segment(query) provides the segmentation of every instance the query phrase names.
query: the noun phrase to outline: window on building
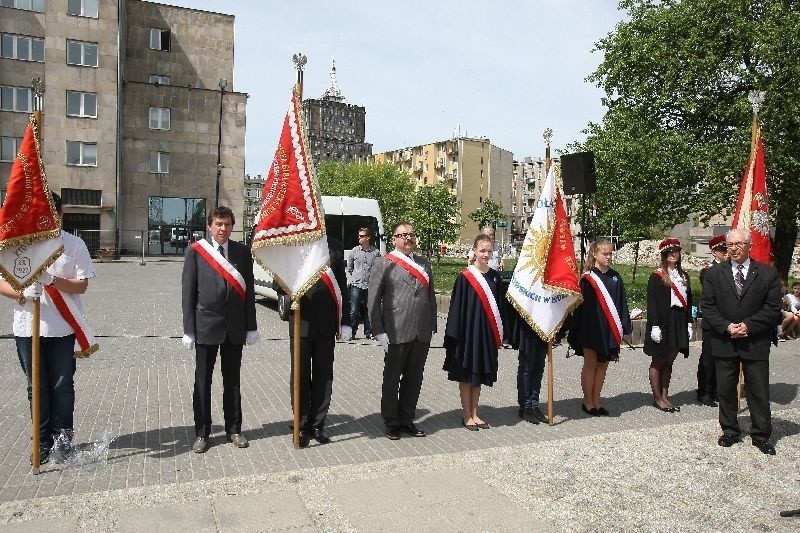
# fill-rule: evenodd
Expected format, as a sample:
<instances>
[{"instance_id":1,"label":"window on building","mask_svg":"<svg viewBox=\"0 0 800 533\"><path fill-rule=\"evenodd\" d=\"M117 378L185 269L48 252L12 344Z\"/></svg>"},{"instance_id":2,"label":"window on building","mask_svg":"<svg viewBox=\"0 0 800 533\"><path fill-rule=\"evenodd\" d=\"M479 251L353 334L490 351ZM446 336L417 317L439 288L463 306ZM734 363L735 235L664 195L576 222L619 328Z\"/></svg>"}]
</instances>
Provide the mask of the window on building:
<instances>
[{"instance_id":1,"label":"window on building","mask_svg":"<svg viewBox=\"0 0 800 533\"><path fill-rule=\"evenodd\" d=\"M151 28L150 31L150 49L155 50L166 51L170 51L170 31L161 29Z\"/></svg>"},{"instance_id":2,"label":"window on building","mask_svg":"<svg viewBox=\"0 0 800 533\"><path fill-rule=\"evenodd\" d=\"M93 18L98 18L98 0L68 0L67 5L67 14L77 16Z\"/></svg>"},{"instance_id":3,"label":"window on building","mask_svg":"<svg viewBox=\"0 0 800 533\"><path fill-rule=\"evenodd\" d=\"M67 160L66 164L70 166L97 166L97 144L78 141L66 141Z\"/></svg>"},{"instance_id":4,"label":"window on building","mask_svg":"<svg viewBox=\"0 0 800 533\"><path fill-rule=\"evenodd\" d=\"M170 154L167 152L150 152L150 172L153 173L167 174L169 171Z\"/></svg>"},{"instance_id":5,"label":"window on building","mask_svg":"<svg viewBox=\"0 0 800 533\"><path fill-rule=\"evenodd\" d=\"M18 60L44 62L44 39L26 36L9 34L3 34L0 38L0 57Z\"/></svg>"},{"instance_id":6,"label":"window on building","mask_svg":"<svg viewBox=\"0 0 800 533\"><path fill-rule=\"evenodd\" d=\"M13 162L22 140L21 138L11 137L0 137L0 161L5 162Z\"/></svg>"},{"instance_id":7,"label":"window on building","mask_svg":"<svg viewBox=\"0 0 800 533\"><path fill-rule=\"evenodd\" d=\"M149 125L150 129L170 130L170 108L163 108L151 107L149 110Z\"/></svg>"},{"instance_id":8,"label":"window on building","mask_svg":"<svg viewBox=\"0 0 800 533\"><path fill-rule=\"evenodd\" d=\"M149 83L157 85L170 85L170 77L165 75L150 74L149 79Z\"/></svg>"},{"instance_id":9,"label":"window on building","mask_svg":"<svg viewBox=\"0 0 800 533\"><path fill-rule=\"evenodd\" d=\"M88 117L97 118L97 97L96 93L88 93L73 91L67 91L67 115L75 117Z\"/></svg>"},{"instance_id":10,"label":"window on building","mask_svg":"<svg viewBox=\"0 0 800 533\"><path fill-rule=\"evenodd\" d=\"M74 41L67 40L67 63L71 65L97 67L98 65L98 44L90 42Z\"/></svg>"},{"instance_id":11,"label":"window on building","mask_svg":"<svg viewBox=\"0 0 800 533\"><path fill-rule=\"evenodd\" d=\"M61 193L62 204L75 205L100 206L102 202L102 190L62 188Z\"/></svg>"},{"instance_id":12,"label":"window on building","mask_svg":"<svg viewBox=\"0 0 800 533\"><path fill-rule=\"evenodd\" d=\"M30 88L24 87L0 86L0 110L31 113L33 107L33 92Z\"/></svg>"},{"instance_id":13,"label":"window on building","mask_svg":"<svg viewBox=\"0 0 800 533\"><path fill-rule=\"evenodd\" d=\"M39 12L44 12L45 8L45 0L0 0L0 6Z\"/></svg>"}]
</instances>

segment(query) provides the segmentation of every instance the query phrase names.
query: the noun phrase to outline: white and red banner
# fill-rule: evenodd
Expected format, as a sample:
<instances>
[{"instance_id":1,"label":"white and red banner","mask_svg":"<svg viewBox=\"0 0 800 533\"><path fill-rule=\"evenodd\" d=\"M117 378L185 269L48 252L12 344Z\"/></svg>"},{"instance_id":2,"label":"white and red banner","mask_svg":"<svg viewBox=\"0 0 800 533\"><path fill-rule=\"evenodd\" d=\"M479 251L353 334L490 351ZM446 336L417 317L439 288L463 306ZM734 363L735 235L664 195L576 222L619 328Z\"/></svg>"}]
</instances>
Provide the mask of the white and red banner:
<instances>
[{"instance_id":1,"label":"white and red banner","mask_svg":"<svg viewBox=\"0 0 800 533\"><path fill-rule=\"evenodd\" d=\"M766 183L766 175L764 151L764 147L759 124L757 118L753 123L753 128L750 159L740 186L732 228L750 230L752 245L750 251L750 257L758 261L769 264L772 250L772 245L769 232L770 224L768 205L768 193Z\"/></svg>"},{"instance_id":2,"label":"white and red banner","mask_svg":"<svg viewBox=\"0 0 800 533\"><path fill-rule=\"evenodd\" d=\"M220 275L243 300L246 298L246 283L243 277L229 261L213 246L205 239L193 242L192 246L201 258L203 258L209 265L213 269Z\"/></svg>"},{"instance_id":3,"label":"white and red banner","mask_svg":"<svg viewBox=\"0 0 800 533\"><path fill-rule=\"evenodd\" d=\"M387 253L385 257L407 271L413 276L428 290L430 290L430 281L427 273L422 266L415 262L408 256L396 250Z\"/></svg>"},{"instance_id":4,"label":"white and red banner","mask_svg":"<svg viewBox=\"0 0 800 533\"><path fill-rule=\"evenodd\" d=\"M681 283L680 285L676 283L674 279L670 278L671 296L671 302L673 306L676 302L681 307L688 310L688 298L685 284ZM665 274L661 268L654 270L654 272L664 280L670 274Z\"/></svg>"},{"instance_id":5,"label":"white and red banner","mask_svg":"<svg viewBox=\"0 0 800 533\"><path fill-rule=\"evenodd\" d=\"M552 341L561 327L567 315L582 302L577 272L573 242L561 194L560 180L551 166L534 211L533 217L507 291L506 297L539 336L546 342Z\"/></svg>"},{"instance_id":6,"label":"white and red banner","mask_svg":"<svg viewBox=\"0 0 800 533\"><path fill-rule=\"evenodd\" d=\"M8 180L6 197L0 210L0 274L16 291L21 291L36 280L63 252L60 223L47 183L39 145L38 126L33 115L31 115Z\"/></svg>"},{"instance_id":7,"label":"white and red banner","mask_svg":"<svg viewBox=\"0 0 800 533\"><path fill-rule=\"evenodd\" d=\"M593 287L599 303L610 329L613 334L618 346L622 345L623 330L621 320L616 306L605 285L599 277L593 272L587 272L582 277Z\"/></svg>"},{"instance_id":8,"label":"white and red banner","mask_svg":"<svg viewBox=\"0 0 800 533\"><path fill-rule=\"evenodd\" d=\"M473 265L470 265L461 272L476 293L481 303L490 325L492 329L494 339L498 348L502 347L502 339L503 325L502 320L498 306L494 296L485 278L478 268Z\"/></svg>"},{"instance_id":9,"label":"white and red banner","mask_svg":"<svg viewBox=\"0 0 800 533\"><path fill-rule=\"evenodd\" d=\"M276 151L263 188L262 199L253 234L252 251L254 259L263 267L271 272L276 280L293 301L297 301L319 278L330 261L325 230L324 214L314 168L309 154L303 131L304 121L299 93L296 87L292 94Z\"/></svg>"}]
</instances>

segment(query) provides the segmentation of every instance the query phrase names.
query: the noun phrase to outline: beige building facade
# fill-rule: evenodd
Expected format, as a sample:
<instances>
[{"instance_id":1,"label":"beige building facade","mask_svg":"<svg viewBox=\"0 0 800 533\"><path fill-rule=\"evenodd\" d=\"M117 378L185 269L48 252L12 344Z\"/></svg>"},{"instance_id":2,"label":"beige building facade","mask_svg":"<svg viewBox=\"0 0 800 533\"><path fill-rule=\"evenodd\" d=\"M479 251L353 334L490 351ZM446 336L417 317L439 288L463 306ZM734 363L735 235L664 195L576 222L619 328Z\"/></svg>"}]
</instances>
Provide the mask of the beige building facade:
<instances>
[{"instance_id":1,"label":"beige building facade","mask_svg":"<svg viewBox=\"0 0 800 533\"><path fill-rule=\"evenodd\" d=\"M398 149L373 155L368 161L376 163L394 163L401 169L409 172L417 187L432 186L443 181L462 204L458 219L465 224L460 231L459 241L463 244L471 244L479 231L477 225L467 215L481 206L485 200L490 197L502 206L506 215L511 211L513 192L512 182L513 170L513 153L495 146L486 138L455 137L451 139ZM504 228L499 228L497 239L507 240Z\"/></svg>"},{"instance_id":2,"label":"beige building facade","mask_svg":"<svg viewBox=\"0 0 800 533\"><path fill-rule=\"evenodd\" d=\"M232 16L135 0L77 0L58 2L38 0L7 0L0 6L0 92L0 184L4 191L15 151L32 107L31 77L39 77L44 83L43 156L50 189L61 194L65 205L64 229L83 236L93 254L100 246L124 253L139 253L146 238L148 254L182 253L187 243L205 233L205 215L214 205L219 182L219 203L230 206L239 217L243 214L244 162L247 94L233 91L233 50L234 20Z\"/></svg>"}]
</instances>

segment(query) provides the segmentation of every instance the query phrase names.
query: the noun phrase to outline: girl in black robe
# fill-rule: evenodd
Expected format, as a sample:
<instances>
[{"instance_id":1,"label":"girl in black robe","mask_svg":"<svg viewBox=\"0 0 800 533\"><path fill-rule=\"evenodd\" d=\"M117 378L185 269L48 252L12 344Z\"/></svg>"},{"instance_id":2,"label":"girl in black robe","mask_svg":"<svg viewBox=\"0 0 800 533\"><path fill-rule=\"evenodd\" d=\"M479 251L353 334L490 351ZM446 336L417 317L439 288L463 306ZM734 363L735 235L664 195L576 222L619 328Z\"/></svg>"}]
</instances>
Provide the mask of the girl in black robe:
<instances>
[{"instance_id":1,"label":"girl in black robe","mask_svg":"<svg viewBox=\"0 0 800 533\"><path fill-rule=\"evenodd\" d=\"M609 411L602 406L600 396L609 362L619 360L620 345L617 341L610 324L600 304L600 296L584 275L581 279L580 284L584 301L573 316L568 341L577 354L583 356L583 365L581 373L581 385L583 393L582 411L595 416L609 416ZM607 290L620 319L623 335L631 333L632 329L624 283L619 273L611 268L613 253L613 244L605 239L599 239L590 245L587 263L587 274L591 272L597 276Z\"/></svg>"},{"instance_id":2,"label":"girl in black robe","mask_svg":"<svg viewBox=\"0 0 800 533\"><path fill-rule=\"evenodd\" d=\"M451 297L444 340L446 354L443 369L447 371L449 380L459 382L459 389L462 407L462 425L471 431L490 428L489 424L478 416L477 410L482 385L490 386L497 380L498 356L498 346L494 330L494 320L486 311L479 295L462 272L456 280ZM477 237L474 244L475 256L474 265L478 271L471 270L477 276L482 276L488 286L501 318L499 335L502 341L508 337L503 317L504 285L498 272L488 267L488 262L492 255L493 247L492 239L482 234Z\"/></svg>"}]
</instances>

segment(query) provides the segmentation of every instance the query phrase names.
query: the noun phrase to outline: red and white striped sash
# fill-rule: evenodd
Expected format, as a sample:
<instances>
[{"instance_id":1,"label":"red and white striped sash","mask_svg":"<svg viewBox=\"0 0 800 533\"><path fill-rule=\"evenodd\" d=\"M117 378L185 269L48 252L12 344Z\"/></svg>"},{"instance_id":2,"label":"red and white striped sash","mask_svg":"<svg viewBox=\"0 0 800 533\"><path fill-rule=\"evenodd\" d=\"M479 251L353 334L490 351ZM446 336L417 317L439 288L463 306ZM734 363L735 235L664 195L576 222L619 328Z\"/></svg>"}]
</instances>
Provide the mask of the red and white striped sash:
<instances>
[{"instance_id":1,"label":"red and white striped sash","mask_svg":"<svg viewBox=\"0 0 800 533\"><path fill-rule=\"evenodd\" d=\"M331 267L327 267L325 271L321 275L321 281L325 284L333 299L336 305L337 311L337 326L341 325L343 303L341 291Z\"/></svg>"},{"instance_id":2,"label":"red and white striped sash","mask_svg":"<svg viewBox=\"0 0 800 533\"><path fill-rule=\"evenodd\" d=\"M586 280L594 289L604 315L608 322L611 331L618 345L622 345L622 338L623 334L621 320L614 302L605 285L596 273L590 271L583 274L582 278Z\"/></svg>"},{"instance_id":3,"label":"red and white striped sash","mask_svg":"<svg viewBox=\"0 0 800 533\"><path fill-rule=\"evenodd\" d=\"M53 303L57 311L73 330L76 338L74 355L78 358L87 358L99 349L98 345L91 329L76 304L72 296L68 294L66 297L58 290L51 286L45 286L44 288L49 298Z\"/></svg>"},{"instance_id":4,"label":"red and white striped sash","mask_svg":"<svg viewBox=\"0 0 800 533\"><path fill-rule=\"evenodd\" d=\"M677 299L681 305L684 309L688 309L686 289L685 285L681 285L680 287L675 283L671 281L670 285L671 287L672 293ZM654 272L663 279L665 279L665 274L660 268L654 271Z\"/></svg>"},{"instance_id":5,"label":"red and white striped sash","mask_svg":"<svg viewBox=\"0 0 800 533\"><path fill-rule=\"evenodd\" d=\"M497 303L493 294L486 280L478 268L471 264L461 272L461 273L476 293L486 314L493 333L496 344L499 349L502 345L502 338L503 324Z\"/></svg>"},{"instance_id":6,"label":"red and white striped sash","mask_svg":"<svg viewBox=\"0 0 800 533\"><path fill-rule=\"evenodd\" d=\"M208 242L204 238L192 244L193 249L223 278L242 299L245 299L246 291L246 284L244 278L228 260L215 248Z\"/></svg>"},{"instance_id":7,"label":"red and white striped sash","mask_svg":"<svg viewBox=\"0 0 800 533\"><path fill-rule=\"evenodd\" d=\"M413 261L411 258L400 252L394 250L384 256L389 260L403 268L418 280L421 284L425 286L426 290L430 290L430 281L427 273L422 266Z\"/></svg>"}]
</instances>

